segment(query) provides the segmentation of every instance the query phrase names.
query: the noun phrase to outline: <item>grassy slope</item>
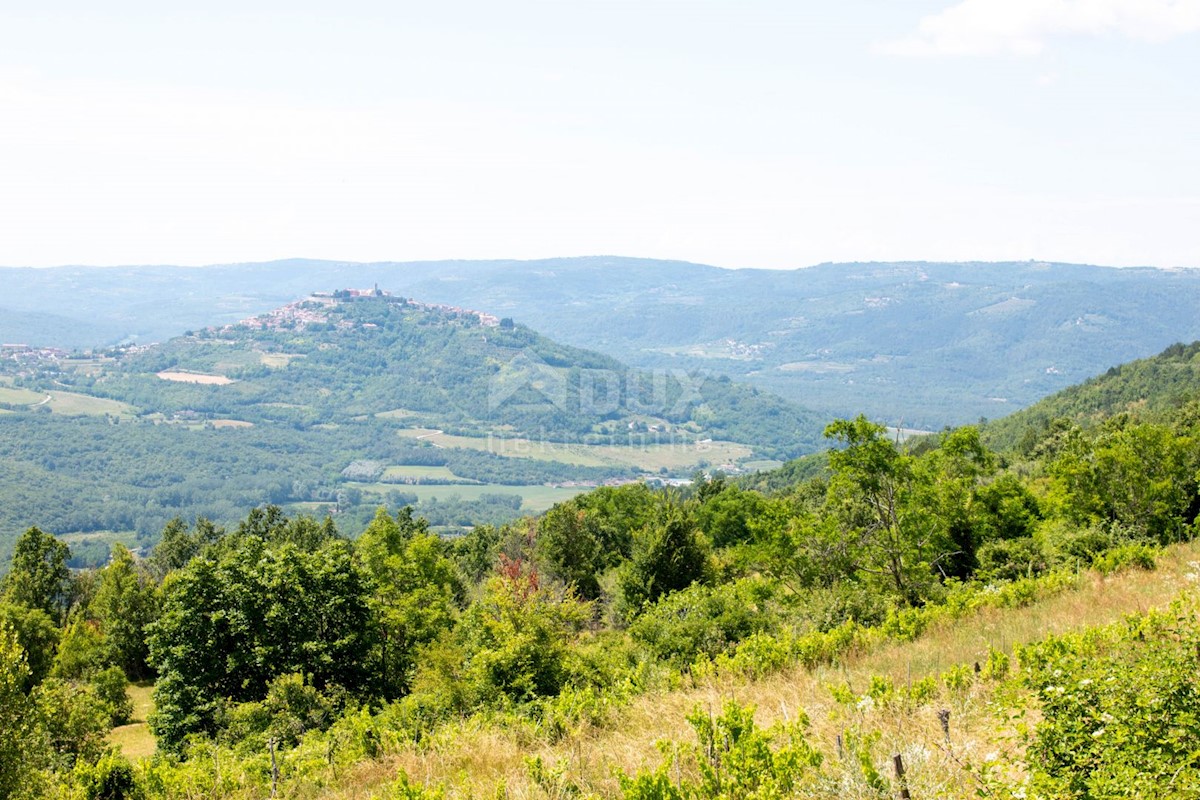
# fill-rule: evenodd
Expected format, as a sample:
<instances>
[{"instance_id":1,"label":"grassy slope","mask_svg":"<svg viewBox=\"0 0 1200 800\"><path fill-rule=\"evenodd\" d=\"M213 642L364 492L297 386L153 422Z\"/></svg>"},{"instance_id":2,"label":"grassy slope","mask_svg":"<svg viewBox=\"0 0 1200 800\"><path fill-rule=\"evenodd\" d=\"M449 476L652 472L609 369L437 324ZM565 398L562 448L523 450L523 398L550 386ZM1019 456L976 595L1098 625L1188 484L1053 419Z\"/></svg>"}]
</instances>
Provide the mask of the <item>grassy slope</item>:
<instances>
[{"instance_id":1,"label":"grassy slope","mask_svg":"<svg viewBox=\"0 0 1200 800\"><path fill-rule=\"evenodd\" d=\"M156 749L156 742L148 726L147 719L153 708L152 685L130 685L128 693L133 702L133 717L130 723L113 729L109 736L109 742L120 750L127 758L136 759L153 755Z\"/></svg>"},{"instance_id":2,"label":"grassy slope","mask_svg":"<svg viewBox=\"0 0 1200 800\"><path fill-rule=\"evenodd\" d=\"M995 684L978 683L964 694L952 696L944 688L932 702L915 708L892 707L860 712L837 705L827 687L845 682L862 695L873 675L890 676L898 688L956 665L985 660L990 645L1011 653L1014 646L1063 632L1112 622L1128 614L1166 605L1190 584L1200 552L1200 542L1168 549L1155 572L1129 571L1106 578L1088 572L1078 588L1021 609L988 610L931 631L914 642L888 646L818 670L792 669L760 681L710 683L636 698L610 727L577 731L554 745L528 741L527 732L507 730L473 721L446 729L424 744L359 766L340 787L320 796L340 800L368 798L402 769L417 781L446 785L449 798L489 797L502 782L510 799L554 797L531 782L526 759L538 755L549 765L566 764L566 776L600 798L620 796L615 772L651 768L661 762L657 741L693 742L684 716L697 706L718 712L728 699L757 706L757 722L764 725L805 712L812 722L810 741L824 753L829 770L847 770L839 797L873 796L849 767L838 767L836 736L854 723L881 734L872 751L877 768L886 774L892 753L903 753L913 797L975 797L976 785L958 763L996 755L1009 759L1020 751L1009 724L989 706ZM947 751L935 712L943 707L951 710L952 747Z\"/></svg>"}]
</instances>

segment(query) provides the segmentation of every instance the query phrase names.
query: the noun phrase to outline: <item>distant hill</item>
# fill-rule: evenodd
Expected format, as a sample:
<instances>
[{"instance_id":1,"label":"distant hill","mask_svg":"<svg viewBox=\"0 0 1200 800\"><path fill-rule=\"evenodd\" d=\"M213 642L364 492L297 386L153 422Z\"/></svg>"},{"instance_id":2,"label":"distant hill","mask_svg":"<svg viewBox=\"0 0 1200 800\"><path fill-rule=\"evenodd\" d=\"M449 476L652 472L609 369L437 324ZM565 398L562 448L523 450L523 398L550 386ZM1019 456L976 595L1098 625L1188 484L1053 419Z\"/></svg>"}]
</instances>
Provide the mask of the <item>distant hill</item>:
<instances>
[{"instance_id":1,"label":"distant hill","mask_svg":"<svg viewBox=\"0 0 1200 800\"><path fill-rule=\"evenodd\" d=\"M520 324L481 312L414 301L373 290L319 294L234 324L198 329L155 346L128 345L78 357L6 346L0 354L0 557L15 535L33 523L60 534L150 541L173 515L234 520L248 507L268 501L311 512L350 515L349 532L379 504L413 504L438 527L459 528L536 512L592 486L650 476L685 476L708 465L734 471L756 459L786 457L816 449L825 420L769 393L720 377L630 368L607 356L555 342Z\"/></svg>"},{"instance_id":2,"label":"distant hill","mask_svg":"<svg viewBox=\"0 0 1200 800\"><path fill-rule=\"evenodd\" d=\"M1118 414L1127 413L1143 421L1168 422L1178 417L1177 411L1187 403L1200 401L1200 340L1189 344L1176 343L1154 356L1114 366L1101 374L1048 396L1027 408L1000 419L988 421L982 428L982 438L991 449L1006 453L1028 452L1050 431L1053 424L1063 421L1089 427ZM767 492L782 491L823 472L827 464L827 451L819 451L787 462L778 468L745 475L737 479L740 486Z\"/></svg>"},{"instance_id":3,"label":"distant hill","mask_svg":"<svg viewBox=\"0 0 1200 800\"><path fill-rule=\"evenodd\" d=\"M1033 262L936 264L923 262L827 264L792 271L730 270L681 262L608 257L524 261L462 261L365 264L303 260L193 268L163 267L0 269L5 292L0 313L21 312L31 325L9 327L13 339L77 347L80 338L67 323L45 324L36 315L51 314L92 325L91 344L162 341L189 329L230 323L277 307L317 286L372 286L438 303L482 309L517 320L562 343L597 351L643 368L702 369L752 383L829 417L865 413L896 426L929 429L1003 416L1119 363L1153 354L1173 342L1200 338L1200 273L1186 270L1124 269Z\"/></svg>"},{"instance_id":4,"label":"distant hill","mask_svg":"<svg viewBox=\"0 0 1200 800\"><path fill-rule=\"evenodd\" d=\"M190 412L206 417L234 417L247 422L338 423L369 415L384 415L412 426L430 426L465 435L520 436L593 444L628 444L631 435L659 434L689 442L707 438L742 442L767 455L812 451L824 421L772 395L722 379L671 371L638 371L599 353L559 344L524 326L482 312L414 302L377 291L363 296L314 296L241 323L198 331L149 349L135 349L102 376L80 375L67 385L169 415Z\"/></svg>"},{"instance_id":5,"label":"distant hill","mask_svg":"<svg viewBox=\"0 0 1200 800\"><path fill-rule=\"evenodd\" d=\"M1013 450L1046 429L1054 420L1066 420L1087 425L1121 413L1131 413L1143 419L1159 420L1191 401L1200 399L1200 340L1187 345L1180 343L1172 345L1157 355L1112 367L1102 374L1045 398L1026 409L986 425L985 437L993 447Z\"/></svg>"}]
</instances>

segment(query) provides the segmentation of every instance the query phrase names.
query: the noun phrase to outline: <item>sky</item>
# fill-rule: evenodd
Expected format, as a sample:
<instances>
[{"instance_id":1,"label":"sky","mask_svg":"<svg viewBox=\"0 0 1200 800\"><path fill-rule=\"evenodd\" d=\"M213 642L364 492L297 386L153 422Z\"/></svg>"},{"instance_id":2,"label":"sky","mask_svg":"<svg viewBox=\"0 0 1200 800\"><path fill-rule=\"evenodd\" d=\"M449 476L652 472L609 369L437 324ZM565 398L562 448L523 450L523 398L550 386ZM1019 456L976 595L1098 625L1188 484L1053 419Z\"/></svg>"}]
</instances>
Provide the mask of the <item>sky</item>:
<instances>
[{"instance_id":1,"label":"sky","mask_svg":"<svg viewBox=\"0 0 1200 800\"><path fill-rule=\"evenodd\" d=\"M0 266L231 263L297 257L358 261L618 255L688 260L728 267L793 268L831 261L1036 259L1121 266L1200 267L1200 0L638 0L310 2L54 2L0 1Z\"/></svg>"}]
</instances>

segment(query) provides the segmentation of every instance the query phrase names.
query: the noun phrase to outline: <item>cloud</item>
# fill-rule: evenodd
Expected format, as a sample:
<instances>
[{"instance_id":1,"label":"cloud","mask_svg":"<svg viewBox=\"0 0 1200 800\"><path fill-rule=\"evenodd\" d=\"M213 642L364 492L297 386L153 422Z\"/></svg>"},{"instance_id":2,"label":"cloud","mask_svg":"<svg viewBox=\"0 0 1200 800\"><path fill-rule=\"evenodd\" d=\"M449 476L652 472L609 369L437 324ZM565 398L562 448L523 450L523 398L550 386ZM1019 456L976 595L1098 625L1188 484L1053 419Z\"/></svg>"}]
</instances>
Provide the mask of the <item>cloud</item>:
<instances>
[{"instance_id":1,"label":"cloud","mask_svg":"<svg viewBox=\"0 0 1200 800\"><path fill-rule=\"evenodd\" d=\"M1161 41L1180 35L1200 31L1200 0L964 0L942 12L923 18L915 35L882 44L876 49L881 53L899 56L977 56L1000 55L1033 56L1043 51L1050 39L1060 36L1116 36L1143 41Z\"/></svg>"}]
</instances>

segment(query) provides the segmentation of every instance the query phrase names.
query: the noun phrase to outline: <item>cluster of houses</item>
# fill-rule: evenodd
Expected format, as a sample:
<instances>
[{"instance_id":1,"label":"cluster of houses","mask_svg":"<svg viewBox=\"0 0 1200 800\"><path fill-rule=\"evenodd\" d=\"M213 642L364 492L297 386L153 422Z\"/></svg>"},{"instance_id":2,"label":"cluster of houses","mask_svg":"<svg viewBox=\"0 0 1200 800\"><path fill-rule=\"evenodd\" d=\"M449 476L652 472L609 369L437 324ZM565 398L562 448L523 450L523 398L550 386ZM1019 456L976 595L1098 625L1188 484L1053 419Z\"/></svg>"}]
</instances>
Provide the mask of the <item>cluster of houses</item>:
<instances>
[{"instance_id":1,"label":"cluster of houses","mask_svg":"<svg viewBox=\"0 0 1200 800\"><path fill-rule=\"evenodd\" d=\"M329 321L327 310L342 302L350 302L375 298L385 298L393 302L419 309L428 310L458 316L476 316L483 327L498 327L502 321L497 316L456 306L418 302L391 294L375 285L372 289L342 289L331 292L315 292L304 300L294 302L260 315L240 321L237 325L261 329L279 329L302 328L312 324L323 324ZM341 327L352 327L352 322L340 322Z\"/></svg>"},{"instance_id":2,"label":"cluster of houses","mask_svg":"<svg viewBox=\"0 0 1200 800\"><path fill-rule=\"evenodd\" d=\"M58 348L48 347L33 347L26 344L7 344L0 344L0 360L22 363L30 363L50 361L59 361L68 357L69 353Z\"/></svg>"}]
</instances>

